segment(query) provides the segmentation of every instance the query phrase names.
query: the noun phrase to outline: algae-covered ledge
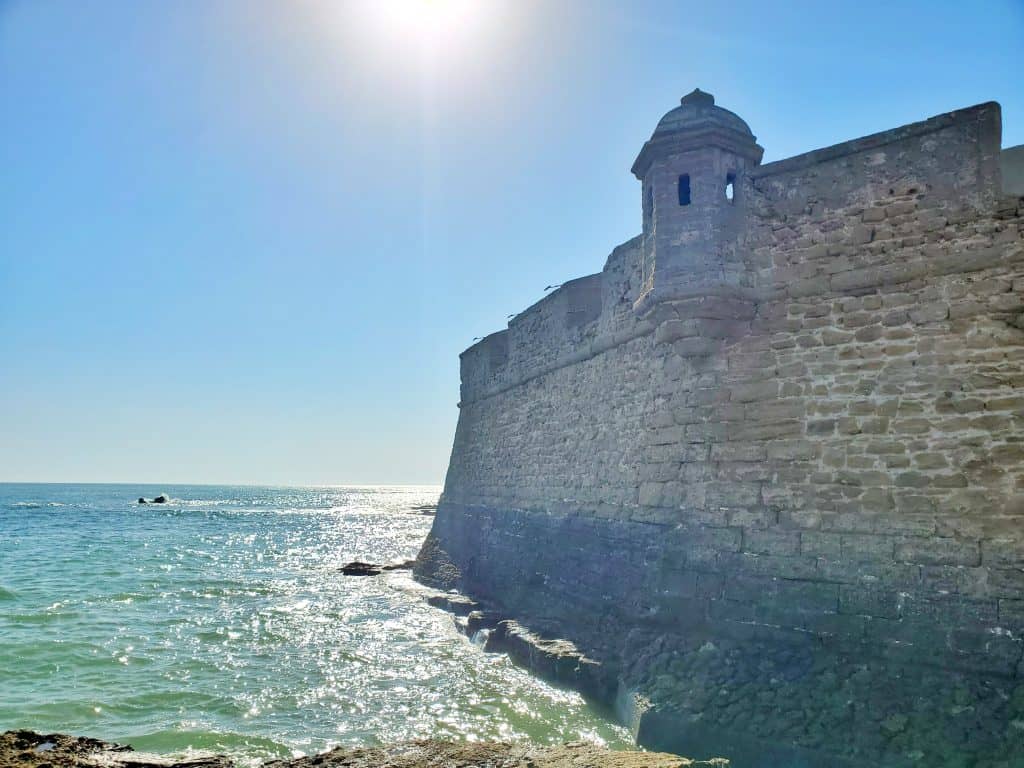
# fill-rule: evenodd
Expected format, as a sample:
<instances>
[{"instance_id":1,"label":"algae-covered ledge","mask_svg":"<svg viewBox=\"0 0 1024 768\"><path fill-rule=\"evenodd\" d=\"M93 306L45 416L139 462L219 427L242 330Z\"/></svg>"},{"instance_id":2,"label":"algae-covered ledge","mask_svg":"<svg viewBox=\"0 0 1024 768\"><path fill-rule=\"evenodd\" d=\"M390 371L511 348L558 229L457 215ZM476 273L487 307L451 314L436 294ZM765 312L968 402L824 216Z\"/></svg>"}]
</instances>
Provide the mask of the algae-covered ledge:
<instances>
[{"instance_id":1,"label":"algae-covered ledge","mask_svg":"<svg viewBox=\"0 0 1024 768\"><path fill-rule=\"evenodd\" d=\"M1024 759L1024 209L1017 177L1019 149L1001 150L999 105L990 102L767 165L747 123L698 89L662 119L632 168L641 182L642 234L612 251L602 272L568 283L463 354L460 414L444 494L416 569L418 579L477 599L485 617L516 620L513 634L568 640L592 668L576 684L607 705L644 701L635 724L641 743L699 757L723 754L741 765L827 765L867 757L892 765L1010 764Z\"/></svg>"}]
</instances>

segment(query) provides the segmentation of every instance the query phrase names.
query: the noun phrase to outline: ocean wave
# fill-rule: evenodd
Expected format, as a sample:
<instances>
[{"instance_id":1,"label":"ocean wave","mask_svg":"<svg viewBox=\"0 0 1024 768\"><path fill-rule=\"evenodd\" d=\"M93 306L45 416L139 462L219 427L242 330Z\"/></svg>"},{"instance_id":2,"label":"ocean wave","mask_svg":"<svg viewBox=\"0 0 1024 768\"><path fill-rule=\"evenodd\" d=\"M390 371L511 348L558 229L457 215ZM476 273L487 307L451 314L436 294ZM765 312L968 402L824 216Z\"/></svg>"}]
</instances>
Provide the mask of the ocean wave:
<instances>
[{"instance_id":1,"label":"ocean wave","mask_svg":"<svg viewBox=\"0 0 1024 768\"><path fill-rule=\"evenodd\" d=\"M171 756L192 757L212 753L226 753L248 764L257 764L265 759L291 757L293 752L287 745L268 737L223 730L203 730L196 728L180 728L128 735L133 747L141 751L151 751ZM189 747L182 751L180 747L183 738L187 739Z\"/></svg>"},{"instance_id":2,"label":"ocean wave","mask_svg":"<svg viewBox=\"0 0 1024 768\"><path fill-rule=\"evenodd\" d=\"M225 499L169 499L167 503L173 503L180 506L195 507L220 507L236 505L243 503L242 499L229 498Z\"/></svg>"},{"instance_id":3,"label":"ocean wave","mask_svg":"<svg viewBox=\"0 0 1024 768\"><path fill-rule=\"evenodd\" d=\"M80 617L80 613L75 611L50 611L43 613L39 612L35 613L12 613L4 615L7 622L13 625L45 625L66 620Z\"/></svg>"},{"instance_id":4,"label":"ocean wave","mask_svg":"<svg viewBox=\"0 0 1024 768\"><path fill-rule=\"evenodd\" d=\"M0 586L0 601L10 601L17 600L18 597L16 592L13 591Z\"/></svg>"},{"instance_id":5,"label":"ocean wave","mask_svg":"<svg viewBox=\"0 0 1024 768\"><path fill-rule=\"evenodd\" d=\"M196 506L176 505L172 503L167 504L151 505L139 510L140 512L144 510L170 517L192 518L204 516L209 519L214 520L222 519L227 520L232 519L247 510L227 507L217 508L204 508Z\"/></svg>"}]
</instances>

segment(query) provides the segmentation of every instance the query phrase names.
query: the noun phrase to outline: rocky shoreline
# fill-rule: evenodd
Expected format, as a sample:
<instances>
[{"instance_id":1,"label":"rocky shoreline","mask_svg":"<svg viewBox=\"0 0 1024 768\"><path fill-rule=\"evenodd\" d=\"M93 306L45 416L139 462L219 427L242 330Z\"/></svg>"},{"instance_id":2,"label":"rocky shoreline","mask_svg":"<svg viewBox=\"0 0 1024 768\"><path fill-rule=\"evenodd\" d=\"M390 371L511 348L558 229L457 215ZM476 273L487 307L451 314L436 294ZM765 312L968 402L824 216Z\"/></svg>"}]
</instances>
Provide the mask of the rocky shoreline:
<instances>
[{"instance_id":1,"label":"rocky shoreline","mask_svg":"<svg viewBox=\"0 0 1024 768\"><path fill-rule=\"evenodd\" d=\"M521 743L485 742L470 743L435 740L423 740L378 747L338 748L318 755L266 762L264 768L656 768L728 768L727 760L692 761L672 754L632 751L613 751L586 743L572 743L559 746L539 746ZM131 747L88 738L57 734L44 735L29 731L8 731L0 735L0 768L233 768L234 762L224 755L204 755L176 758L134 751Z\"/></svg>"}]
</instances>

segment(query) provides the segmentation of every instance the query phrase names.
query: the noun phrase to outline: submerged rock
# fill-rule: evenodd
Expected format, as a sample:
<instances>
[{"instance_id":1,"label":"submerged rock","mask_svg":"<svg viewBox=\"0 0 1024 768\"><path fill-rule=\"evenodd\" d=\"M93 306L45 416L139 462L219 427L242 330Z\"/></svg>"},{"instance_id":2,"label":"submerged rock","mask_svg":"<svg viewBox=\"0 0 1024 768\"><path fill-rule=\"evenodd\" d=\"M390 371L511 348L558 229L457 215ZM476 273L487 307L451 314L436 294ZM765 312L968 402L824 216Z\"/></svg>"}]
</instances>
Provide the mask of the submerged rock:
<instances>
[{"instance_id":1,"label":"submerged rock","mask_svg":"<svg viewBox=\"0 0 1024 768\"><path fill-rule=\"evenodd\" d=\"M378 575L382 572L380 565L359 561L353 561L343 566L339 569L343 575L350 576L369 576Z\"/></svg>"},{"instance_id":2,"label":"submerged rock","mask_svg":"<svg viewBox=\"0 0 1024 768\"><path fill-rule=\"evenodd\" d=\"M162 494L155 497L151 503L160 504L168 503L169 499L166 495Z\"/></svg>"},{"instance_id":3,"label":"submerged rock","mask_svg":"<svg viewBox=\"0 0 1024 768\"><path fill-rule=\"evenodd\" d=\"M410 559L403 561L381 566L381 571L406 570L411 570L415 564L415 560Z\"/></svg>"},{"instance_id":4,"label":"submerged rock","mask_svg":"<svg viewBox=\"0 0 1024 768\"><path fill-rule=\"evenodd\" d=\"M343 575L350 576L376 576L386 571L403 570L411 570L414 564L415 560L407 560L399 562L383 565L358 561L353 561L343 566L339 569Z\"/></svg>"},{"instance_id":5,"label":"submerged rock","mask_svg":"<svg viewBox=\"0 0 1024 768\"><path fill-rule=\"evenodd\" d=\"M431 740L423 740L380 747L362 748L339 748L317 755L264 763L265 768L439 768L640 768L726 768L729 764L725 760L695 761L664 753L624 751L613 751L587 743L572 743L561 746L538 746L493 742L471 743ZM135 751L128 746L59 734L43 735L28 731L9 731L0 735L0 768L233 768L232 760L220 755L202 755L179 760Z\"/></svg>"}]
</instances>

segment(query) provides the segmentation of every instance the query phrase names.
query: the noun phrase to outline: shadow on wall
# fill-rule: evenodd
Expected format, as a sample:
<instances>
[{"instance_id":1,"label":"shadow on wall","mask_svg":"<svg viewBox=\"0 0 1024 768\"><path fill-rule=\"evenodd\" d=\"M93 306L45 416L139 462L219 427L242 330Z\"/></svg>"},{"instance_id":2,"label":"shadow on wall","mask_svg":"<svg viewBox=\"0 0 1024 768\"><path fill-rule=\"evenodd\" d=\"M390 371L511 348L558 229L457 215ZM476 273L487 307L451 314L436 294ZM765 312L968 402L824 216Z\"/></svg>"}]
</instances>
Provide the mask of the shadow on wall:
<instances>
[{"instance_id":1,"label":"shadow on wall","mask_svg":"<svg viewBox=\"0 0 1024 768\"><path fill-rule=\"evenodd\" d=\"M1001 153L1000 159L1003 191L1009 195L1018 195L1024 197L1024 145L1019 145L1015 147L1004 149Z\"/></svg>"}]
</instances>

